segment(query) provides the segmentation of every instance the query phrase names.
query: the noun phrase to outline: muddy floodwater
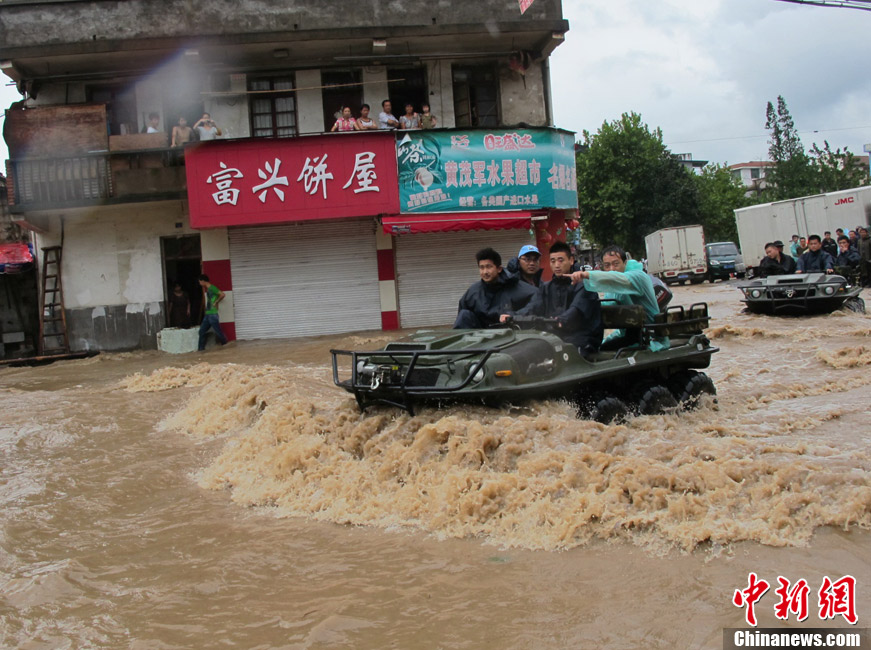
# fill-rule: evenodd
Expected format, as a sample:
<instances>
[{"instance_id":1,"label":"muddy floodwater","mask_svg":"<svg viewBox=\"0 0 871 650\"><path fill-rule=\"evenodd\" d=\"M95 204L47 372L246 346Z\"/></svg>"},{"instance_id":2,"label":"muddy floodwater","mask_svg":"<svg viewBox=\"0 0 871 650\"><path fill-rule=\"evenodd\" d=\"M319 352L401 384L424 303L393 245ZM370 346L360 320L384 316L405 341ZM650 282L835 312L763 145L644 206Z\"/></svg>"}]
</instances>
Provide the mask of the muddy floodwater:
<instances>
[{"instance_id":1,"label":"muddy floodwater","mask_svg":"<svg viewBox=\"0 0 871 650\"><path fill-rule=\"evenodd\" d=\"M352 396L332 386L329 348L377 348L396 335L374 332L297 340L242 342L201 354L121 353L33 368L0 368L0 648L182 648L722 648L722 629L744 625L744 611L731 602L752 571L774 585L755 607L761 626L849 626L841 615L821 622L815 600L824 577L855 576L858 628L871 625L871 316L849 312L789 320L743 314L734 283L676 288L676 304L708 300L714 318L707 334L720 349L708 371L720 394L693 413L641 417L610 426L576 419L570 404L544 401L497 409L465 406L422 410L415 418L391 408L360 415ZM809 581L811 616L804 622L776 620L776 577Z\"/></svg>"}]
</instances>

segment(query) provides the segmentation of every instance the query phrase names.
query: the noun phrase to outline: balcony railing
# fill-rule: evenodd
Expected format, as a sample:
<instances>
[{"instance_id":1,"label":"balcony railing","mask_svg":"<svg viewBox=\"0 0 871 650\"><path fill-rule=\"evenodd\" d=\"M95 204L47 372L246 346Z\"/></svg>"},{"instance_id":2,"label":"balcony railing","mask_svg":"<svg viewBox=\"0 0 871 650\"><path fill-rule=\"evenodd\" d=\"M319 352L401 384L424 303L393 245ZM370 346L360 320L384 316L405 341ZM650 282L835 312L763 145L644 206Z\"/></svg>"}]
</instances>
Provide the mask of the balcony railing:
<instances>
[{"instance_id":1,"label":"balcony railing","mask_svg":"<svg viewBox=\"0 0 871 650\"><path fill-rule=\"evenodd\" d=\"M15 204L41 204L62 203L92 199L105 199L111 196L111 180L108 156L87 156L71 158L11 161Z\"/></svg>"},{"instance_id":2,"label":"balcony railing","mask_svg":"<svg viewBox=\"0 0 871 650\"><path fill-rule=\"evenodd\" d=\"M186 187L183 150L166 148L135 151L99 152L59 158L34 158L8 161L8 171L12 181L10 197L13 209L62 207L172 198L180 198Z\"/></svg>"}]
</instances>

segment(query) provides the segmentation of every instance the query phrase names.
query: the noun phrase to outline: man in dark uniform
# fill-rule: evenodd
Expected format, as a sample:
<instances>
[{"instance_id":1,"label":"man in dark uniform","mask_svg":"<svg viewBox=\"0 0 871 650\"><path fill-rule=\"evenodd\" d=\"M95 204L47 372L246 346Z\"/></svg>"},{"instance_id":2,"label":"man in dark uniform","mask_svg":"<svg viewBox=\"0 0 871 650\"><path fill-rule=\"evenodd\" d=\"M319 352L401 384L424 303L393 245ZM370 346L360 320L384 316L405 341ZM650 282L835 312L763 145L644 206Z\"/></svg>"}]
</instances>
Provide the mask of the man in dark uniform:
<instances>
[{"instance_id":1,"label":"man in dark uniform","mask_svg":"<svg viewBox=\"0 0 871 650\"><path fill-rule=\"evenodd\" d=\"M824 236L822 240L822 250L828 253L835 259L838 255L838 244L831 236L831 231L825 231Z\"/></svg>"},{"instance_id":2,"label":"man in dark uniform","mask_svg":"<svg viewBox=\"0 0 871 650\"><path fill-rule=\"evenodd\" d=\"M518 276L510 276L503 270L501 256L491 248L485 248L475 254L481 279L470 287L459 301L458 314L453 327L457 329L474 329L485 328L498 322L501 314L512 314L524 307L537 292L536 288L525 282L521 282Z\"/></svg>"},{"instance_id":3,"label":"man in dark uniform","mask_svg":"<svg viewBox=\"0 0 871 650\"><path fill-rule=\"evenodd\" d=\"M517 257L511 259L506 266L507 272L511 275L515 275L519 276L521 280L530 284L537 288L541 285L541 278L543 271L541 264L541 257L539 249L533 245L524 245L520 250Z\"/></svg>"},{"instance_id":4,"label":"man in dark uniform","mask_svg":"<svg viewBox=\"0 0 871 650\"><path fill-rule=\"evenodd\" d=\"M765 244L765 257L760 261L758 273L760 277L765 277L773 275L782 275L795 273L796 265L795 260L782 252L782 242L776 241Z\"/></svg>"},{"instance_id":5,"label":"man in dark uniform","mask_svg":"<svg viewBox=\"0 0 871 650\"><path fill-rule=\"evenodd\" d=\"M859 268L861 260L858 252L851 248L849 238L844 235L838 238L839 252L834 264L839 273L852 276Z\"/></svg>"},{"instance_id":6,"label":"man in dark uniform","mask_svg":"<svg viewBox=\"0 0 871 650\"><path fill-rule=\"evenodd\" d=\"M581 354L587 357L597 352L602 342L604 331L598 294L587 290L582 283L573 285L571 276L574 260L570 246L563 242L556 242L550 247L549 260L554 279L541 285L537 294L526 307L519 311L517 315L534 315L558 319L558 333L563 340L576 346ZM504 313L500 319L504 323L509 316Z\"/></svg>"},{"instance_id":7,"label":"man in dark uniform","mask_svg":"<svg viewBox=\"0 0 871 650\"><path fill-rule=\"evenodd\" d=\"M816 272L833 273L834 261L830 255L821 249L821 238L815 234L809 236L807 241L808 245L808 250L799 259L797 263L798 267L796 273L805 273Z\"/></svg>"}]
</instances>

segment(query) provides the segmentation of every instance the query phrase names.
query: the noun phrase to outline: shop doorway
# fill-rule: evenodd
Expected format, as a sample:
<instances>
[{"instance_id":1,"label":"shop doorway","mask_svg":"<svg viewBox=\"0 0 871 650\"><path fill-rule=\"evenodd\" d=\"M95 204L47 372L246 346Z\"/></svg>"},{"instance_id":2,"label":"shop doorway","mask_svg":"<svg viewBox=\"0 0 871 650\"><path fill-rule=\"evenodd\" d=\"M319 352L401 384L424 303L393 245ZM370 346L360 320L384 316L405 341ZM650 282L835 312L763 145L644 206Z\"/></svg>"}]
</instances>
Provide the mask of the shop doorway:
<instances>
[{"instance_id":1,"label":"shop doorway","mask_svg":"<svg viewBox=\"0 0 871 650\"><path fill-rule=\"evenodd\" d=\"M202 318L202 292L197 278L202 272L202 259L199 234L161 238L166 308L166 327L190 327L199 325ZM190 314L189 319L183 306L185 301L175 296L174 289L177 282L180 286L190 305Z\"/></svg>"}]
</instances>

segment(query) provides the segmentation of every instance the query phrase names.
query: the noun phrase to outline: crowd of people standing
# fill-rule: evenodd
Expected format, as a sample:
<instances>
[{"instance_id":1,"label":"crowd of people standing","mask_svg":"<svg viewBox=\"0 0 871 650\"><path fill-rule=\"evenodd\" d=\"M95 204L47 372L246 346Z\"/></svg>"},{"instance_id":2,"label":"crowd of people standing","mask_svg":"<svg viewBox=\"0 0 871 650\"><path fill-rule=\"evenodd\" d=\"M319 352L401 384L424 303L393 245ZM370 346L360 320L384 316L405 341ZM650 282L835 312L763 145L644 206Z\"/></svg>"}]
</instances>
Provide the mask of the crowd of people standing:
<instances>
[{"instance_id":1,"label":"crowd of people standing","mask_svg":"<svg viewBox=\"0 0 871 650\"><path fill-rule=\"evenodd\" d=\"M340 113L331 129L331 132L343 132L373 130L411 130L436 128L438 119L431 113L429 104L423 104L421 113L416 112L412 103L405 104L405 112L397 119L392 111L392 103L386 99L382 103L382 110L379 114L377 120L370 117L370 106L366 104L361 105L359 117L354 117L350 106L343 106Z\"/></svg>"},{"instance_id":2,"label":"crowd of people standing","mask_svg":"<svg viewBox=\"0 0 871 650\"><path fill-rule=\"evenodd\" d=\"M828 230L822 239L819 235L813 234L806 238L795 234L790 245L790 254L784 253L784 244L779 240L767 243L765 247L765 256L759 263L759 275L763 277L788 274L817 272L830 273L838 272L852 276L858 274L861 283L865 286L871 286L871 238L867 227L859 226L845 234L844 229L837 229L835 239Z\"/></svg>"}]
</instances>

